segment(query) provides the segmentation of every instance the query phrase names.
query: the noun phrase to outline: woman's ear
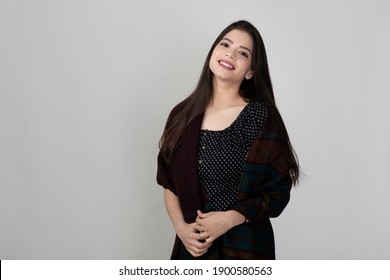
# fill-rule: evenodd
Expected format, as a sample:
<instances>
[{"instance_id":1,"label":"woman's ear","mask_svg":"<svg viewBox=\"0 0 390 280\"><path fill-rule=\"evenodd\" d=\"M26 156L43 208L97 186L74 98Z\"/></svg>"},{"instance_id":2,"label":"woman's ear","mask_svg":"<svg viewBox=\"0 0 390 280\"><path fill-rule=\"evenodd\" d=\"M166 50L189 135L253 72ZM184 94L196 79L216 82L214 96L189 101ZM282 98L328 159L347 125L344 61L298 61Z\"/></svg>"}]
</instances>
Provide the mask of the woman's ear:
<instances>
[{"instance_id":1,"label":"woman's ear","mask_svg":"<svg viewBox=\"0 0 390 280\"><path fill-rule=\"evenodd\" d=\"M252 78L253 76L253 72L251 71L249 71L245 76L246 79L248 80Z\"/></svg>"}]
</instances>

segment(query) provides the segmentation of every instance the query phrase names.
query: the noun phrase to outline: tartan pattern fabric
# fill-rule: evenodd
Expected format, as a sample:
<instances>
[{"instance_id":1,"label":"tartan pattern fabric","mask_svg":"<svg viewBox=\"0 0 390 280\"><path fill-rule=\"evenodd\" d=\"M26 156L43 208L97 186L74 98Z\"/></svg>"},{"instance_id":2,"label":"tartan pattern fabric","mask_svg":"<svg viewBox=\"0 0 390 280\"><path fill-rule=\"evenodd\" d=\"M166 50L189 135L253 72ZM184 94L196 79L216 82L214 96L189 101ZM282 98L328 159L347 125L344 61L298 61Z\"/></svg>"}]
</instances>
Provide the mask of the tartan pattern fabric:
<instances>
[{"instance_id":1,"label":"tartan pattern fabric","mask_svg":"<svg viewBox=\"0 0 390 280\"><path fill-rule=\"evenodd\" d=\"M269 113L261 131L249 149L244 165L239 190L237 204L232 208L245 216L250 222L236 226L213 242L207 253L199 259L275 259L274 235L270 219L281 214L283 210L289 202L292 183L289 171L289 164L285 156L286 144L281 141L280 128L272 114ZM166 163L160 153L158 156L157 183L169 189L178 196L185 220L189 223L196 219L196 211L200 209L206 213L209 209L207 198L198 181L196 164L197 154L198 137L203 118L203 113L190 122L185 132L183 139L175 153L172 162ZM171 258L176 259L194 259L186 250L177 235Z\"/></svg>"}]
</instances>

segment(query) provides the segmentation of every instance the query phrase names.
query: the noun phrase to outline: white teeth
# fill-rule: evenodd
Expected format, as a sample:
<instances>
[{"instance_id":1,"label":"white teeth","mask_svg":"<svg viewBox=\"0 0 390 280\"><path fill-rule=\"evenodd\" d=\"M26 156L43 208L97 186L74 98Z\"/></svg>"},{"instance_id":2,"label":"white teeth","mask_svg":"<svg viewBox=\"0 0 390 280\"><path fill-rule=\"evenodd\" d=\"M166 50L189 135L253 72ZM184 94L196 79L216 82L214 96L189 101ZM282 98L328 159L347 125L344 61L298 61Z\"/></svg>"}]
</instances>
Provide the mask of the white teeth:
<instances>
[{"instance_id":1,"label":"white teeth","mask_svg":"<svg viewBox=\"0 0 390 280\"><path fill-rule=\"evenodd\" d=\"M229 64L222 61L219 63L222 64L222 65L231 69L233 69L233 66Z\"/></svg>"}]
</instances>

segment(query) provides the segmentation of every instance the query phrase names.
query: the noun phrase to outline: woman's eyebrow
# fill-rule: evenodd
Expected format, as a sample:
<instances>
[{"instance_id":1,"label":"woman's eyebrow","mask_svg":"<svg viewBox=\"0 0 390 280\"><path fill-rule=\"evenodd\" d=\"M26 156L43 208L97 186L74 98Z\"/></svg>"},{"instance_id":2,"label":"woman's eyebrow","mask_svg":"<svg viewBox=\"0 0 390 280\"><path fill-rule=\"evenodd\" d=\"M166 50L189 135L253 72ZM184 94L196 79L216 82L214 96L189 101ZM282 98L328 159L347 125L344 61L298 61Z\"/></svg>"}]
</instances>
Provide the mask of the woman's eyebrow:
<instances>
[{"instance_id":1,"label":"woman's eyebrow","mask_svg":"<svg viewBox=\"0 0 390 280\"><path fill-rule=\"evenodd\" d=\"M252 54L252 51L248 48L244 46L240 45L240 47L248 51ZM223 40L226 40L233 44L234 42L230 39L226 37L224 37Z\"/></svg>"}]
</instances>

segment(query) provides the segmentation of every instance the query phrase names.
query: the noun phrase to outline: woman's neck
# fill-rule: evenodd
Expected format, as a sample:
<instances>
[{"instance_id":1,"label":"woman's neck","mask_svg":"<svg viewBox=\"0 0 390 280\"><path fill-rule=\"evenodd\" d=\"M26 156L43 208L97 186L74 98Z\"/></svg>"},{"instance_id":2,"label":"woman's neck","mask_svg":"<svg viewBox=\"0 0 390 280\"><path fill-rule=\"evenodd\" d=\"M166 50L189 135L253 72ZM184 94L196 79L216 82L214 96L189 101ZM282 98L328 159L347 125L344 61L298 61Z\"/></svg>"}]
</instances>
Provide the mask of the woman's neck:
<instances>
[{"instance_id":1,"label":"woman's neck","mask_svg":"<svg viewBox=\"0 0 390 280\"><path fill-rule=\"evenodd\" d=\"M239 95L239 83L238 85L214 80L213 85L213 95L211 100L208 106L216 109L220 108L233 106L242 105L246 104L245 100Z\"/></svg>"}]
</instances>

